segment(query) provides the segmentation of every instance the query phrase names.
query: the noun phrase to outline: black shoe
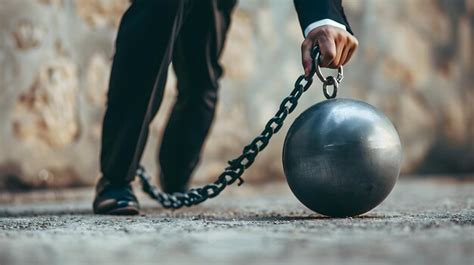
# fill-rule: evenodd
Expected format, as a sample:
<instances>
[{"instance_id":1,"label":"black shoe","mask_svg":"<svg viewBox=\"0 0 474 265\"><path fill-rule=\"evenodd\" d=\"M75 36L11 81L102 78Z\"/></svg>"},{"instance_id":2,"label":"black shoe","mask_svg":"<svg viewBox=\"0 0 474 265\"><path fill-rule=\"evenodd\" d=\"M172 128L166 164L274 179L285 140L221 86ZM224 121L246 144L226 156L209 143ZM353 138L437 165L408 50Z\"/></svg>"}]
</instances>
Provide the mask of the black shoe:
<instances>
[{"instance_id":1,"label":"black shoe","mask_svg":"<svg viewBox=\"0 0 474 265\"><path fill-rule=\"evenodd\" d=\"M93 209L95 214L120 215L135 215L139 214L139 204L137 199L133 192L132 188L130 184L118 185L112 185L102 178L97 185L97 191L96 196L93 203Z\"/></svg>"}]
</instances>

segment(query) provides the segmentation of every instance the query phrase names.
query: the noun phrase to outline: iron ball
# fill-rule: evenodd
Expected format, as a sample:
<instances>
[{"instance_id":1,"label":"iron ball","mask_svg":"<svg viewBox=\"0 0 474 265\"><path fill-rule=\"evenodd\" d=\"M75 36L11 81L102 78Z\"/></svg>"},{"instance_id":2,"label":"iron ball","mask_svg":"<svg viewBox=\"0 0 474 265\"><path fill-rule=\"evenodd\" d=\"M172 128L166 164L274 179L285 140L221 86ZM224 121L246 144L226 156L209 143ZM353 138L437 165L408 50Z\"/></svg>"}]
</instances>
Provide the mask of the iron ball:
<instances>
[{"instance_id":1,"label":"iron ball","mask_svg":"<svg viewBox=\"0 0 474 265\"><path fill-rule=\"evenodd\" d=\"M401 145L398 133L392 123L383 113L367 103L350 99L331 99L317 103L302 113L291 126L287 134L283 149L283 167L290 188L294 194L305 206L318 213L333 217L346 217L359 215L367 212L379 205L388 195L394 187L399 175L401 163Z\"/></svg>"}]
</instances>

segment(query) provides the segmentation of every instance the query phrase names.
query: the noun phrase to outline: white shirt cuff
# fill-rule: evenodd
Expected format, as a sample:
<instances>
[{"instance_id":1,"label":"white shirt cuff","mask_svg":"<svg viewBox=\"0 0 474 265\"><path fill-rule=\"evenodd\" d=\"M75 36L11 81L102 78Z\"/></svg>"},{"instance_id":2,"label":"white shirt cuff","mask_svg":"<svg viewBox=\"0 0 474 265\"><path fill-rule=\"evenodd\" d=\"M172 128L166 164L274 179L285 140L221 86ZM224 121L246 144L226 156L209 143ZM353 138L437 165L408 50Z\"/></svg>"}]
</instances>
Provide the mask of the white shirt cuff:
<instances>
[{"instance_id":1,"label":"white shirt cuff","mask_svg":"<svg viewBox=\"0 0 474 265\"><path fill-rule=\"evenodd\" d=\"M340 28L340 29L347 30L346 27L346 26L331 19L323 19L312 23L306 27L306 28L304 31L304 35L306 38L308 34L314 29L321 26L329 25Z\"/></svg>"}]
</instances>

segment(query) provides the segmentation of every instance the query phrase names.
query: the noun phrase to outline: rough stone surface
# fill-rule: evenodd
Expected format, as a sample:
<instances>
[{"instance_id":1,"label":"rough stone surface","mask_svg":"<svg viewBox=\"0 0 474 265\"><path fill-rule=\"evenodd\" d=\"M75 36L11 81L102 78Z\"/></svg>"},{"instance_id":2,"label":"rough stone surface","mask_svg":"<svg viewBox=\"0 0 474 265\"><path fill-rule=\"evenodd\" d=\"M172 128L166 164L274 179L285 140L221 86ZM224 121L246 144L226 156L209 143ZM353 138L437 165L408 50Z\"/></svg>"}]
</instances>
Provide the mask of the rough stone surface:
<instances>
[{"instance_id":1,"label":"rough stone surface","mask_svg":"<svg viewBox=\"0 0 474 265\"><path fill-rule=\"evenodd\" d=\"M62 190L21 194L0 194L0 265L30 264L181 264L387 264L466 265L474 263L474 182L415 180L400 180L390 197L372 212L356 218L331 219L312 213L301 205L291 194L286 185L278 184L259 186L245 185L240 188L233 187L217 198L207 202L201 206L172 212L158 208L151 201L140 198L145 208L144 215L136 217L93 216L90 209L91 190Z\"/></svg>"},{"instance_id":2,"label":"rough stone surface","mask_svg":"<svg viewBox=\"0 0 474 265\"><path fill-rule=\"evenodd\" d=\"M115 34L122 14L128 5L129 0L3 0L0 6L0 122L0 189L22 189L28 187L51 187L93 184L98 174L99 141ZM346 68L346 76L339 96L362 99L382 109L392 119L400 133L404 149L403 173L422 172L473 172L474 144L473 29L474 21L472 1L463 0L449 1L444 0L402 1L345 0L345 7L353 28L360 41L360 48L354 59ZM226 71L222 84L218 114L199 169L196 173L197 181L207 181L224 167L226 161L237 155L244 144L260 131L267 119L273 115L280 101L290 90L295 79L301 72L299 48L302 35L290 0L262 1L241 0L236 11L222 62ZM248 181L267 181L266 177L282 178L281 149L284 134L292 118L249 172ZM152 173L156 173L155 156L163 126L175 95L175 81L171 71L162 110L155 120L143 161ZM312 104L323 99L318 82L302 100L296 112L300 112Z\"/></svg>"},{"instance_id":3,"label":"rough stone surface","mask_svg":"<svg viewBox=\"0 0 474 265\"><path fill-rule=\"evenodd\" d=\"M41 148L45 145L51 148L57 148L66 146L71 144L80 137L79 130L77 107L77 70L74 64L68 61L63 60L40 66L39 72L28 91L20 95L13 110L12 116L13 132L14 136L20 141L37 148Z\"/></svg>"}]
</instances>

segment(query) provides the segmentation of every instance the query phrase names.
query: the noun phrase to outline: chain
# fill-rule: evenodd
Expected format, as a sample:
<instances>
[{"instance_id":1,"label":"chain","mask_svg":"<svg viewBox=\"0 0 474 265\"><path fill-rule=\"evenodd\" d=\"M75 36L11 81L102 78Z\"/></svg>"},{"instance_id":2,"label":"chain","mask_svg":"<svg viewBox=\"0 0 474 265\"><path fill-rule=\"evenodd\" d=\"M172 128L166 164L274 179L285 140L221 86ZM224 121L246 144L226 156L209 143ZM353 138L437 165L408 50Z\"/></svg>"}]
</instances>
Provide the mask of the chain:
<instances>
[{"instance_id":1,"label":"chain","mask_svg":"<svg viewBox=\"0 0 474 265\"><path fill-rule=\"evenodd\" d=\"M228 186L232 184L236 181L238 186L242 185L244 181L241 177L245 170L253 164L258 154L265 149L273 135L277 133L282 128L284 121L288 115L294 111L302 94L308 90L312 84L315 72L323 83L323 92L327 99L336 97L338 85L343 77L342 68L340 66L337 77L329 76L324 78L319 67L320 55L319 48L315 47L312 54L313 60L313 65L311 73L306 77L302 75L298 77L291 92L287 97L283 99L276 114L269 120L265 126L263 131L246 146L244 147L240 156L234 159L229 161L227 166L214 182L197 188L193 188L184 193L176 192L172 194L161 192L151 183L151 178L142 165L137 170L137 175L141 182L143 191L159 203L165 208L179 209L184 206L192 206L201 203L210 198L216 197ZM327 86L333 86L333 91L330 95L327 91Z\"/></svg>"},{"instance_id":2,"label":"chain","mask_svg":"<svg viewBox=\"0 0 474 265\"><path fill-rule=\"evenodd\" d=\"M312 74L316 73L316 74L320 80L323 84L323 92L325 96L327 99L331 99L336 97L338 91L338 87L339 83L343 80L343 70L342 66L338 68L338 72L336 77L332 76L324 77L319 66L321 58L321 55L317 46L313 51L312 56L314 58L313 63L312 70ZM329 94L327 88L329 86L333 86L333 90L331 94Z\"/></svg>"}]
</instances>

